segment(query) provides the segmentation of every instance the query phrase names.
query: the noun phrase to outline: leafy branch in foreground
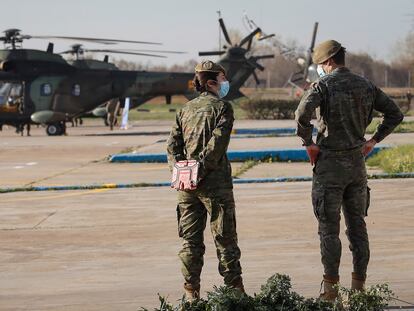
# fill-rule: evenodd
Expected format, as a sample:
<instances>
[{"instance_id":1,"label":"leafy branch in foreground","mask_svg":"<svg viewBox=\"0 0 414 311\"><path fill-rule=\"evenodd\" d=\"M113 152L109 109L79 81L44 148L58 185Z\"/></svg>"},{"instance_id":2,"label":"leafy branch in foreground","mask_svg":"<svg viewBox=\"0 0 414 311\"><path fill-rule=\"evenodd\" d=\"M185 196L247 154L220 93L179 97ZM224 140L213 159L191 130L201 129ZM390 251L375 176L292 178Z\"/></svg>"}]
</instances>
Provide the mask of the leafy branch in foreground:
<instances>
[{"instance_id":1,"label":"leafy branch in foreground","mask_svg":"<svg viewBox=\"0 0 414 311\"><path fill-rule=\"evenodd\" d=\"M177 306L170 305L163 296L159 296L160 304L159 308L154 309L154 311L263 311L378 311L383 310L388 305L389 301L393 299L394 295L386 284L372 286L361 292L348 289L343 287L339 287L340 296L335 303L324 302L318 299L307 299L292 290L290 277L286 275L276 274L268 279L265 285L261 285L261 291L252 297L239 291L225 286L215 287L213 291L207 293L207 299L199 299L193 302L189 302L182 299ZM150 311L147 309L141 308L141 311Z\"/></svg>"}]
</instances>

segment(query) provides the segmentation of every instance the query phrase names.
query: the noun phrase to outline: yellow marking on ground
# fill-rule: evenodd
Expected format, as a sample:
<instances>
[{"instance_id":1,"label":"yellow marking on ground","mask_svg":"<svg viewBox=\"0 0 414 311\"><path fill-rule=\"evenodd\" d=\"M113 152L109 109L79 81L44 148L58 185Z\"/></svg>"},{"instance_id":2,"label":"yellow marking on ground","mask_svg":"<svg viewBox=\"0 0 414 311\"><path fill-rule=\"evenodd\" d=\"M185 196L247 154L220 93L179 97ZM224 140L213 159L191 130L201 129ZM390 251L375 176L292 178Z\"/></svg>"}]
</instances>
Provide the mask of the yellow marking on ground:
<instances>
[{"instance_id":1,"label":"yellow marking on ground","mask_svg":"<svg viewBox=\"0 0 414 311\"><path fill-rule=\"evenodd\" d=\"M106 183L108 184L103 184L103 188L116 188L117 186L117 184L113 183Z\"/></svg>"},{"instance_id":2,"label":"yellow marking on ground","mask_svg":"<svg viewBox=\"0 0 414 311\"><path fill-rule=\"evenodd\" d=\"M57 195L48 196L40 197L20 198L11 200L2 200L1 203L8 203L26 201L48 200L53 199L57 199L67 197L77 196L90 194L102 192L110 190L110 188L105 188L103 189L96 189L88 191L80 190L80 192L72 193L68 193ZM31 192L32 193L36 191Z\"/></svg>"}]
</instances>

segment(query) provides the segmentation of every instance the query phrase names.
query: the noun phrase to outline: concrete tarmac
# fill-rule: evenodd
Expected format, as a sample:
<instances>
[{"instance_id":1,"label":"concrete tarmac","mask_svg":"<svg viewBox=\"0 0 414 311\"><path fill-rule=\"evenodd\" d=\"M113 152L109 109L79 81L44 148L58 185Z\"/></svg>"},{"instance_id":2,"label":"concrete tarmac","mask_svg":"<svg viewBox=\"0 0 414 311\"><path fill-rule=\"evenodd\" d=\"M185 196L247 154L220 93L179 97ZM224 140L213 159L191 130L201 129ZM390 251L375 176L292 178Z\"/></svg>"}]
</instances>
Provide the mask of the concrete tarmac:
<instances>
[{"instance_id":1,"label":"concrete tarmac","mask_svg":"<svg viewBox=\"0 0 414 311\"><path fill-rule=\"evenodd\" d=\"M112 189L74 191L25 192L0 194L0 310L137 310L141 306L151 308L157 306L157 293L168 296L170 301L175 302L182 296L182 281L177 253L180 247L180 241L177 235L176 209L176 193L167 187L159 188ZM139 152L149 152L156 148L165 148L166 135L152 135L157 131L169 129L170 122L143 122L132 128L150 134L133 136L84 136L105 133L109 131L95 121L82 127L68 129L69 137L47 137L41 128L33 128L33 137L21 137L6 129L0 132L0 187L145 182L167 181L170 177L166 164L110 164L105 159L111 154L135 149ZM274 273L290 274L295 290L308 297L317 297L322 274L316 221L313 214L310 197L311 182L293 183L236 185L235 192L239 236L246 289L250 295L260 290L260 286ZM371 180L372 202L367 221L371 242L371 259L367 284L388 283L401 299L414 301L414 206L412 198L414 179L398 180ZM262 163L241 174L241 178L252 178L286 176L311 176L311 166L306 163ZM208 228L205 233L207 250L202 278L202 294L223 282L217 271L217 258ZM297 137L271 138L233 139L229 149L253 149L300 146ZM343 258L341 268L342 285L349 286L352 262L342 222ZM385 140L385 144L412 143L413 134L394 134ZM289 122L244 122L240 127L265 127L292 126ZM235 172L242 164L232 164Z\"/></svg>"},{"instance_id":2,"label":"concrete tarmac","mask_svg":"<svg viewBox=\"0 0 414 311\"><path fill-rule=\"evenodd\" d=\"M181 245L177 233L175 192L167 188L149 188L145 189L120 189L81 191L2 194L0 205L0 237L1 241L0 274L0 310L136 310L141 306L154 308L157 304L157 293L168 296L173 302L180 298L182 281L177 253ZM310 182L300 183L255 185L239 185L235 188L238 228L246 290L251 294L259 291L261 285L274 273L290 274L296 291L308 297L317 297L322 274L316 223L310 201ZM371 242L372 257L370 262L368 284L388 283L401 299L414 301L414 213L412 195L414 180L371 180L372 202L367 221ZM221 285L222 281L217 271L217 261L209 229L205 233L207 250L202 278L203 295L215 285ZM341 271L343 285L349 286L352 265L342 222L343 257Z\"/></svg>"}]
</instances>

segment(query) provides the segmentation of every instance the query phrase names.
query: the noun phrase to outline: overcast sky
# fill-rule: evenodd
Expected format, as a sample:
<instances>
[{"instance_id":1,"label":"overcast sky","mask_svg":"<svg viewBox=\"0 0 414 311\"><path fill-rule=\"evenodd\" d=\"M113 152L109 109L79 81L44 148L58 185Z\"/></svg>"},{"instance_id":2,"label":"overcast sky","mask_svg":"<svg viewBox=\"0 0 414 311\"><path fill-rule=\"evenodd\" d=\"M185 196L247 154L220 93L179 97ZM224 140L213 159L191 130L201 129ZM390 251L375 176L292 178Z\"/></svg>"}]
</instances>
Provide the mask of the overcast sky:
<instances>
[{"instance_id":1,"label":"overcast sky","mask_svg":"<svg viewBox=\"0 0 414 311\"><path fill-rule=\"evenodd\" d=\"M408 32L414 30L414 0L291 0L287 1L275 0L205 0L201 1L191 0L118 0L114 1L102 0L72 0L68 1L54 0L0 0L2 4L1 29L18 28L25 34L37 35L92 36L125 39L163 42L162 49L188 51L187 55L171 56L166 60L143 57L136 57L127 59L145 62L150 61L154 64L166 64L181 63L188 59L198 59L197 51L217 49L218 43L218 24L216 11L220 10L227 27L231 29L238 29L247 34L242 19L244 11L267 33L275 33L285 40L294 38L300 45L308 46L311 38L312 27L315 21L319 22L318 42L328 39L337 39L350 51L356 52L365 51L380 59L390 62L396 42L404 38ZM23 47L45 49L47 41L31 39L25 42ZM55 41L56 51L66 50L74 42ZM151 46L125 45L116 46L122 48L152 48ZM94 48L99 46L89 44L84 45L89 48Z\"/></svg>"}]
</instances>

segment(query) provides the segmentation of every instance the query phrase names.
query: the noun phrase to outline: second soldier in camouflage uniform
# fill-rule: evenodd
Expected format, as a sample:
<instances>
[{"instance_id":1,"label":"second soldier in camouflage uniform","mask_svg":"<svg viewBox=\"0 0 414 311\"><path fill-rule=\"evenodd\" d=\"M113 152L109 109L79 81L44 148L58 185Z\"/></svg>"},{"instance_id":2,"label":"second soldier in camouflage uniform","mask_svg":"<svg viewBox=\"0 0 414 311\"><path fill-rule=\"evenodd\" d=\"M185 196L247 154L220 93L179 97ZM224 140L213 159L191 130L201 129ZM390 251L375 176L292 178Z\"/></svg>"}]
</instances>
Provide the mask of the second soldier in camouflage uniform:
<instances>
[{"instance_id":1,"label":"second soldier in camouflage uniform","mask_svg":"<svg viewBox=\"0 0 414 311\"><path fill-rule=\"evenodd\" d=\"M341 254L341 242L339 238L341 205L344 214L353 260L352 289L363 290L370 254L365 218L369 204L369 191L364 158L373 148L375 144L383 140L404 119L401 111L391 99L368 80L352 73L345 66L345 49L337 41L329 40L316 47L313 56L314 63L318 65L318 72L321 77L303 97L296 111L297 133L302 139L314 168L312 191L312 201L315 215L319 223L320 244L322 261L324 268L324 292L320 298L333 301L338 295L334 286L339 280L339 269ZM366 141L364 137L366 129L372 120L373 109L383 113L384 119L371 139ZM316 144L312 141L312 127L310 120L316 108L318 119L318 132Z\"/></svg>"},{"instance_id":2,"label":"second soldier in camouflage uniform","mask_svg":"<svg viewBox=\"0 0 414 311\"><path fill-rule=\"evenodd\" d=\"M201 92L200 96L188 102L176 116L176 122L169 137L167 150L170 167L177 161L189 159L198 160L201 166L199 172L200 180L196 190L179 191L177 211L179 235L183 240L182 250L178 253L182 263L182 271L185 281L184 288L188 299L193 299L199 297L200 285L200 278L205 250L203 234L209 216L211 230L216 247L219 264L219 272L224 278L224 284L244 291L241 274L240 257L236 229L236 220L231 171L231 167L226 154L234 120L232 105L222 99L228 90L228 83L225 78L225 71L221 66L210 61L206 61L197 65L194 82L196 89Z\"/></svg>"}]
</instances>

